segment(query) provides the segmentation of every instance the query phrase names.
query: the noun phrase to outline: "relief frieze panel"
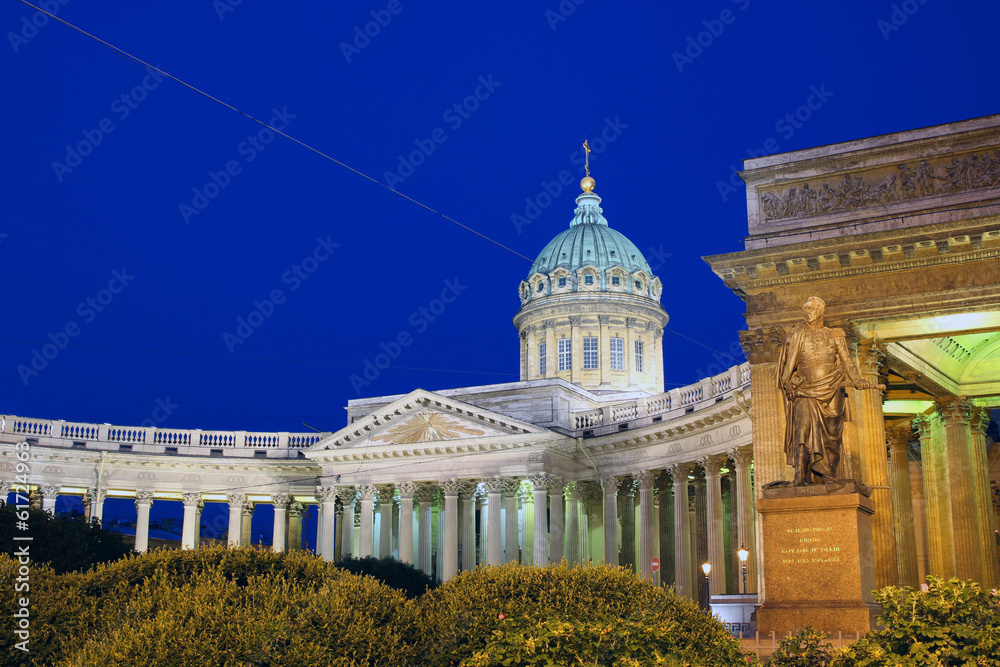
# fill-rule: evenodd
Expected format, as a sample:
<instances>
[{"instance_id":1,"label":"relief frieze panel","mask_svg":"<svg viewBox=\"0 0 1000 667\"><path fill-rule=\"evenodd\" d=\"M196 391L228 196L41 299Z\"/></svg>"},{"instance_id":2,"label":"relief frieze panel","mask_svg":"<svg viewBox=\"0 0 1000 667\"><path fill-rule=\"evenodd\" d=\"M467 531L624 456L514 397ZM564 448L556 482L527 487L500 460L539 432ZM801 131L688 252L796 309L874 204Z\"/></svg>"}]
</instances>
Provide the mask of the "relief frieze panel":
<instances>
[{"instance_id":1,"label":"relief frieze panel","mask_svg":"<svg viewBox=\"0 0 1000 667\"><path fill-rule=\"evenodd\" d=\"M849 211L931 196L990 188L1000 177L1000 148L992 148L956 155L952 154L935 159L913 160L875 168L845 173L840 179L825 177L798 182L791 186L783 185L760 189L761 211L767 221Z\"/></svg>"}]
</instances>

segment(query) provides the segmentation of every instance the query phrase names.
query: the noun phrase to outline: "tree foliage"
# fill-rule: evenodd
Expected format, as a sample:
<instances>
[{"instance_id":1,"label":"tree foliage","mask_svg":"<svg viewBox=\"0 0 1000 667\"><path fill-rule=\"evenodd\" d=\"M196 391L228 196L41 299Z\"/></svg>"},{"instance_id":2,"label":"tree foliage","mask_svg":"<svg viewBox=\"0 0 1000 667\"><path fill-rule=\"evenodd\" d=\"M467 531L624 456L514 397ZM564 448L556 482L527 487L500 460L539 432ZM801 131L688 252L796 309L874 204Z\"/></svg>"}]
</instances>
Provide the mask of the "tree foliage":
<instances>
[{"instance_id":1,"label":"tree foliage","mask_svg":"<svg viewBox=\"0 0 1000 667\"><path fill-rule=\"evenodd\" d=\"M6 553L12 556L16 548L25 544L13 541L14 534L32 537L29 548L32 561L48 563L56 573L61 573L87 569L96 564L119 559L134 551L120 533L103 528L96 518L89 523L80 518L54 516L46 511L11 505L0 505L0 540ZM17 526L22 520L28 526L26 531L19 530Z\"/></svg>"}]
</instances>

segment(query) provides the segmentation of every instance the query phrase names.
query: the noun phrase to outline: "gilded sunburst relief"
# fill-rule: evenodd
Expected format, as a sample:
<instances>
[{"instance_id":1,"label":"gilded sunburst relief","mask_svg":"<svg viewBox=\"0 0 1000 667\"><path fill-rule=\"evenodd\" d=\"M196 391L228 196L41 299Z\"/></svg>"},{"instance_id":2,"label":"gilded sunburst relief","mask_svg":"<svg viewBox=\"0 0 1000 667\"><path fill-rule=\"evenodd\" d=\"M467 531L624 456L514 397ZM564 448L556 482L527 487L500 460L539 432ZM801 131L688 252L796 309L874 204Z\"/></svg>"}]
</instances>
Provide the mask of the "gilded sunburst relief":
<instances>
[{"instance_id":1,"label":"gilded sunburst relief","mask_svg":"<svg viewBox=\"0 0 1000 667\"><path fill-rule=\"evenodd\" d=\"M374 441L384 440L391 444L402 444L454 439L460 438L464 435L483 435L484 431L467 427L456 421L448 418L441 414L425 409L415 415L404 423L391 427L381 434L370 439Z\"/></svg>"}]
</instances>

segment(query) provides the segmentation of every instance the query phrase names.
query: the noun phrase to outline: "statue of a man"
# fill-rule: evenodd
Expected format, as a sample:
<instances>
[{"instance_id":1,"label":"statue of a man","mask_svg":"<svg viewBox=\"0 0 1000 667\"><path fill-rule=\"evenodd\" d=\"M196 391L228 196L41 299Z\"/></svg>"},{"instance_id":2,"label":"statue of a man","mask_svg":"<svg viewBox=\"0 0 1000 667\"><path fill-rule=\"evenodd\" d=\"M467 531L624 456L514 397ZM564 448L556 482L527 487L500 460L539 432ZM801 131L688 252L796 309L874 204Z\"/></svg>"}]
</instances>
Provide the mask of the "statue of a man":
<instances>
[{"instance_id":1,"label":"statue of a man","mask_svg":"<svg viewBox=\"0 0 1000 667\"><path fill-rule=\"evenodd\" d=\"M844 387L852 386L858 389L884 389L884 385L873 385L862 379L848 350L843 329L829 329L824 324L825 302L818 297L810 297L803 306L804 321L795 325L786 335L778 364L778 383L786 398L786 426L785 449L787 463L796 471L791 485L796 486L836 480L841 455L843 423L850 420Z\"/></svg>"}]
</instances>

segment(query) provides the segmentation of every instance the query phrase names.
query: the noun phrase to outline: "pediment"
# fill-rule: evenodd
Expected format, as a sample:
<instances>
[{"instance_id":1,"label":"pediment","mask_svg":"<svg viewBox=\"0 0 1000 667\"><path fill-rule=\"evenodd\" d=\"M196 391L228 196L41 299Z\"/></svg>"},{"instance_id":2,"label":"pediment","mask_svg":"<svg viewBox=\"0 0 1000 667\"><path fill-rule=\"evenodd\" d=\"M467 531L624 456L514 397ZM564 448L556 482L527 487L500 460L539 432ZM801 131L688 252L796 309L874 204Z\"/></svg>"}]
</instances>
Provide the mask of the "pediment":
<instances>
[{"instance_id":1,"label":"pediment","mask_svg":"<svg viewBox=\"0 0 1000 667\"><path fill-rule=\"evenodd\" d=\"M418 389L395 401L378 409L318 442L307 450L307 454L335 450L339 451L361 447L397 448L445 445L454 446L460 444L452 441L470 441L469 446L478 448L477 440L496 442L523 440L534 440L540 435L553 435L546 429L428 391Z\"/></svg>"}]
</instances>

